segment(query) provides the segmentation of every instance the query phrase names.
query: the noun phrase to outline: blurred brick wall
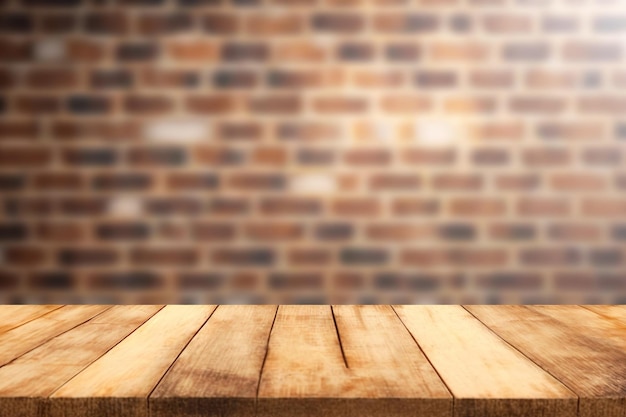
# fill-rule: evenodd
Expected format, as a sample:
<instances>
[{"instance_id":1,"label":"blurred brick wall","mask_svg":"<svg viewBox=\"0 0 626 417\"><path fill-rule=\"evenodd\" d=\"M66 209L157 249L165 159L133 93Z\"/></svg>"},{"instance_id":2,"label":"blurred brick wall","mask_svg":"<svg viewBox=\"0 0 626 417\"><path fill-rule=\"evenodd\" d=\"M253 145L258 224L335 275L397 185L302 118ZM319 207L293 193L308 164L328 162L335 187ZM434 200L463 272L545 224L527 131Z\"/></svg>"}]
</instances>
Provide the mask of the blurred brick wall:
<instances>
[{"instance_id":1,"label":"blurred brick wall","mask_svg":"<svg viewBox=\"0 0 626 417\"><path fill-rule=\"evenodd\" d=\"M626 5L623 1L577 0L0 0L0 302L198 303L221 302L266 303L626 303L626 171L624 155L626 136Z\"/></svg>"}]
</instances>

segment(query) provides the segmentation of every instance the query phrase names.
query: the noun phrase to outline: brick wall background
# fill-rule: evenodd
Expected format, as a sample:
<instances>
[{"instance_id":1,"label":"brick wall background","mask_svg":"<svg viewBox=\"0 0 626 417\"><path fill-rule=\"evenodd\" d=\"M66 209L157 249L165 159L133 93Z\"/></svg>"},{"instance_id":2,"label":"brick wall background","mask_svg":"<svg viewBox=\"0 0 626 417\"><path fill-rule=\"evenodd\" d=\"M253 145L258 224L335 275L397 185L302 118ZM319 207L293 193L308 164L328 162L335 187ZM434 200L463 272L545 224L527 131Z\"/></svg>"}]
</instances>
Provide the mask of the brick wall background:
<instances>
[{"instance_id":1,"label":"brick wall background","mask_svg":"<svg viewBox=\"0 0 626 417\"><path fill-rule=\"evenodd\" d=\"M626 4L617 0L0 0L0 302L42 302L183 303L599 303L626 302L626 171L624 155L626 136Z\"/></svg>"}]
</instances>

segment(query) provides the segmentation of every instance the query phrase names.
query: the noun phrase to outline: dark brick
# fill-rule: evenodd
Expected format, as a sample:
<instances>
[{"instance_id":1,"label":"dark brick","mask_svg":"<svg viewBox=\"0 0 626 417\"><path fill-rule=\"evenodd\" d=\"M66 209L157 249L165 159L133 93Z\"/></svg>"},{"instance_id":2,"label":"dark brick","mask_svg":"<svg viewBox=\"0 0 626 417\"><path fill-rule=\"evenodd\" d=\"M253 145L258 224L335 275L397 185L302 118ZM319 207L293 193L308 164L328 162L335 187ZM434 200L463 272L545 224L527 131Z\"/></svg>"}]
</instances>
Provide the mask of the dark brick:
<instances>
[{"instance_id":1,"label":"dark brick","mask_svg":"<svg viewBox=\"0 0 626 417\"><path fill-rule=\"evenodd\" d=\"M129 191L133 190L138 191L144 190L148 188L152 185L154 179L150 174L134 173L118 173L114 174L100 174L93 177L93 187L97 190L124 190Z\"/></svg>"},{"instance_id":2,"label":"dark brick","mask_svg":"<svg viewBox=\"0 0 626 417\"><path fill-rule=\"evenodd\" d=\"M393 43L385 46L385 54L386 58L390 61L407 62L411 62L415 61L419 59L421 55L421 50L417 44L411 43Z\"/></svg>"},{"instance_id":3,"label":"dark brick","mask_svg":"<svg viewBox=\"0 0 626 417\"><path fill-rule=\"evenodd\" d=\"M78 96L72 96L68 98L67 106L70 112L77 115L84 115L105 114L111 111L112 107L111 101L108 97L92 96L87 96L82 95Z\"/></svg>"},{"instance_id":4,"label":"dark brick","mask_svg":"<svg viewBox=\"0 0 626 417\"><path fill-rule=\"evenodd\" d=\"M23 189L25 182L25 178L23 174L10 174L0 174L0 192L10 192L17 191Z\"/></svg>"},{"instance_id":5,"label":"dark brick","mask_svg":"<svg viewBox=\"0 0 626 417\"><path fill-rule=\"evenodd\" d=\"M456 14L449 17L449 23L448 21L450 27L453 32L465 33L470 31L473 27L473 20L469 15L464 15Z\"/></svg>"},{"instance_id":6,"label":"dark brick","mask_svg":"<svg viewBox=\"0 0 626 417\"><path fill-rule=\"evenodd\" d=\"M363 16L355 13L332 13L328 12L326 13L319 13L312 16L311 21L312 26L316 31L340 33L353 33L362 30L364 26Z\"/></svg>"},{"instance_id":7,"label":"dark brick","mask_svg":"<svg viewBox=\"0 0 626 417\"><path fill-rule=\"evenodd\" d=\"M232 224L211 222L209 223L194 223L191 228L191 234L194 239L205 241L223 241L232 240L235 236L236 229Z\"/></svg>"},{"instance_id":8,"label":"dark brick","mask_svg":"<svg viewBox=\"0 0 626 417\"><path fill-rule=\"evenodd\" d=\"M271 266L275 261L275 253L270 249L218 249L213 252L213 261L218 264L225 264L239 266Z\"/></svg>"},{"instance_id":9,"label":"dark brick","mask_svg":"<svg viewBox=\"0 0 626 417\"><path fill-rule=\"evenodd\" d=\"M234 215L238 216L247 215L250 211L250 202L243 198L230 198L222 197L220 198L213 198L208 201L207 206L207 211L213 215L226 215L230 216Z\"/></svg>"},{"instance_id":10,"label":"dark brick","mask_svg":"<svg viewBox=\"0 0 626 417\"><path fill-rule=\"evenodd\" d=\"M25 13L17 12L6 12L6 11L0 14L0 33L24 33L32 31L34 26L32 16Z\"/></svg>"},{"instance_id":11,"label":"dark brick","mask_svg":"<svg viewBox=\"0 0 626 417\"><path fill-rule=\"evenodd\" d=\"M319 165L323 166L327 165L331 165L335 162L336 157L335 153L333 149L327 149L307 148L298 150L296 158L300 164L305 165Z\"/></svg>"},{"instance_id":12,"label":"dark brick","mask_svg":"<svg viewBox=\"0 0 626 417\"><path fill-rule=\"evenodd\" d=\"M323 223L325 224L320 224L315 227L315 235L317 239L324 240L344 240L352 238L354 234L354 225L347 223Z\"/></svg>"},{"instance_id":13,"label":"dark brick","mask_svg":"<svg viewBox=\"0 0 626 417\"><path fill-rule=\"evenodd\" d=\"M221 70L214 73L212 77L213 85L218 88L253 88L257 83L257 75L254 71L238 70Z\"/></svg>"},{"instance_id":14,"label":"dark brick","mask_svg":"<svg viewBox=\"0 0 626 417\"><path fill-rule=\"evenodd\" d=\"M4 271L0 270L0 290L11 290L17 288L19 282L19 278L18 274L14 272Z\"/></svg>"},{"instance_id":15,"label":"dark brick","mask_svg":"<svg viewBox=\"0 0 626 417\"><path fill-rule=\"evenodd\" d=\"M157 44L150 42L138 42L136 43L124 43L117 46L116 53L117 59L121 61L143 61L156 59L160 53Z\"/></svg>"},{"instance_id":16,"label":"dark brick","mask_svg":"<svg viewBox=\"0 0 626 417\"><path fill-rule=\"evenodd\" d=\"M216 174L208 173L173 173L168 176L166 182L169 188L176 191L183 190L206 190L217 189L220 183L219 178Z\"/></svg>"},{"instance_id":17,"label":"dark brick","mask_svg":"<svg viewBox=\"0 0 626 417\"><path fill-rule=\"evenodd\" d=\"M419 291L433 291L439 289L442 285L442 281L441 277L430 275L411 275L407 277L407 287L412 290Z\"/></svg>"},{"instance_id":18,"label":"dark brick","mask_svg":"<svg viewBox=\"0 0 626 417\"><path fill-rule=\"evenodd\" d=\"M90 287L94 289L107 290L144 290L158 288L162 285L162 279L158 274L150 272L140 271L127 271L129 272L109 273L100 273L93 275L90 279Z\"/></svg>"},{"instance_id":19,"label":"dark brick","mask_svg":"<svg viewBox=\"0 0 626 417\"><path fill-rule=\"evenodd\" d=\"M89 13L84 18L84 29L87 33L101 35L124 35L127 31L128 25L125 14L119 13Z\"/></svg>"},{"instance_id":20,"label":"dark brick","mask_svg":"<svg viewBox=\"0 0 626 417\"><path fill-rule=\"evenodd\" d=\"M71 267L82 266L108 266L117 261L119 257L117 251L110 249L102 249L96 248L90 249L69 248L67 249L61 249L58 253L57 258L59 263L63 266Z\"/></svg>"},{"instance_id":21,"label":"dark brick","mask_svg":"<svg viewBox=\"0 0 626 417\"><path fill-rule=\"evenodd\" d=\"M457 83L457 76L456 72L448 71L419 71L415 76L414 80L417 87L426 88L448 88L455 87Z\"/></svg>"},{"instance_id":22,"label":"dark brick","mask_svg":"<svg viewBox=\"0 0 626 417\"><path fill-rule=\"evenodd\" d=\"M49 15L45 15L41 16L40 23L40 27L43 32L47 34L62 34L72 32L76 29L77 24L78 20L76 15L72 14L53 14Z\"/></svg>"},{"instance_id":23,"label":"dark brick","mask_svg":"<svg viewBox=\"0 0 626 417\"><path fill-rule=\"evenodd\" d=\"M202 29L207 33L215 35L232 35L236 33L238 29L238 16L236 14L220 13L211 13L202 16L201 21Z\"/></svg>"},{"instance_id":24,"label":"dark brick","mask_svg":"<svg viewBox=\"0 0 626 417\"><path fill-rule=\"evenodd\" d=\"M66 164L81 166L109 166L114 164L118 161L116 150L108 148L83 148L81 149L69 149L64 152L64 160Z\"/></svg>"},{"instance_id":25,"label":"dark brick","mask_svg":"<svg viewBox=\"0 0 626 417\"><path fill-rule=\"evenodd\" d=\"M376 30L389 33L408 33L431 32L436 30L439 25L439 20L437 16L433 14L415 14L398 13L394 14L380 14L375 17L373 23Z\"/></svg>"},{"instance_id":26,"label":"dark brick","mask_svg":"<svg viewBox=\"0 0 626 417\"><path fill-rule=\"evenodd\" d=\"M548 59L550 54L550 49L548 44L544 42L540 43L513 43L504 45L503 50L503 58L510 61L542 61Z\"/></svg>"},{"instance_id":27,"label":"dark brick","mask_svg":"<svg viewBox=\"0 0 626 417\"><path fill-rule=\"evenodd\" d=\"M214 290L218 289L224 285L225 281L224 275L215 273L183 273L178 276L178 287L182 290Z\"/></svg>"},{"instance_id":28,"label":"dark brick","mask_svg":"<svg viewBox=\"0 0 626 417\"><path fill-rule=\"evenodd\" d=\"M0 224L0 241L17 241L24 240L27 236L27 228L25 224L11 223Z\"/></svg>"},{"instance_id":29,"label":"dark brick","mask_svg":"<svg viewBox=\"0 0 626 417\"><path fill-rule=\"evenodd\" d=\"M185 163L187 159L186 150L181 148L167 147L165 148L145 148L131 149L128 154L127 162L131 165L144 166L172 166L181 165Z\"/></svg>"},{"instance_id":30,"label":"dark brick","mask_svg":"<svg viewBox=\"0 0 626 417\"><path fill-rule=\"evenodd\" d=\"M481 288L493 290L524 290L537 289L541 288L542 280L541 275L533 273L517 272L500 272L491 274L478 276L478 282Z\"/></svg>"},{"instance_id":31,"label":"dark brick","mask_svg":"<svg viewBox=\"0 0 626 417\"><path fill-rule=\"evenodd\" d=\"M613 239L618 240L626 240L626 224L617 224L619 225L614 225L611 229L611 235Z\"/></svg>"},{"instance_id":32,"label":"dark brick","mask_svg":"<svg viewBox=\"0 0 626 417\"><path fill-rule=\"evenodd\" d=\"M167 198L152 198L146 201L146 211L150 214L160 216L185 215L196 215L202 213L205 209L205 203L203 198L196 198L190 197L186 198L180 197L179 198L171 197Z\"/></svg>"},{"instance_id":33,"label":"dark brick","mask_svg":"<svg viewBox=\"0 0 626 417\"><path fill-rule=\"evenodd\" d=\"M144 223L109 223L105 224L96 225L95 233L98 238L104 240L140 240L147 239L150 235L150 229L148 225Z\"/></svg>"},{"instance_id":34,"label":"dark brick","mask_svg":"<svg viewBox=\"0 0 626 417\"><path fill-rule=\"evenodd\" d=\"M617 266L622 264L624 260L624 256L623 249L618 249L608 248L606 249L603 248L599 249L592 249L589 254L589 258L592 265L599 266Z\"/></svg>"},{"instance_id":35,"label":"dark brick","mask_svg":"<svg viewBox=\"0 0 626 417\"><path fill-rule=\"evenodd\" d=\"M71 216L97 216L105 213L108 208L108 201L104 198L67 198L60 200L58 206L61 213Z\"/></svg>"},{"instance_id":36,"label":"dark brick","mask_svg":"<svg viewBox=\"0 0 626 417\"><path fill-rule=\"evenodd\" d=\"M193 27L193 21L191 15L184 13L174 12L176 13L162 14L154 14L144 15L139 18L138 26L140 33L146 36L151 36L168 35L190 31Z\"/></svg>"},{"instance_id":37,"label":"dark brick","mask_svg":"<svg viewBox=\"0 0 626 417\"><path fill-rule=\"evenodd\" d=\"M269 275L268 281L271 288L278 290L316 290L322 287L322 277L320 274L307 272L308 273L273 273Z\"/></svg>"},{"instance_id":38,"label":"dark brick","mask_svg":"<svg viewBox=\"0 0 626 417\"><path fill-rule=\"evenodd\" d=\"M52 272L41 272L33 274L29 280L30 287L36 290L42 289L45 290L69 290L73 289L75 282L74 278L70 273L59 271Z\"/></svg>"},{"instance_id":39,"label":"dark brick","mask_svg":"<svg viewBox=\"0 0 626 417\"><path fill-rule=\"evenodd\" d=\"M337 51L338 59L346 61L364 61L373 59L375 51L373 45L368 43L358 42L352 42L348 43L344 43L339 45Z\"/></svg>"},{"instance_id":40,"label":"dark brick","mask_svg":"<svg viewBox=\"0 0 626 417\"><path fill-rule=\"evenodd\" d=\"M374 285L376 289L383 290L399 290L403 288L404 278L395 273L382 273L374 276Z\"/></svg>"},{"instance_id":41,"label":"dark brick","mask_svg":"<svg viewBox=\"0 0 626 417\"><path fill-rule=\"evenodd\" d=\"M473 240L476 236L476 230L474 226L469 224L462 224L449 224L443 225L439 227L439 233L442 238L448 240Z\"/></svg>"},{"instance_id":42,"label":"dark brick","mask_svg":"<svg viewBox=\"0 0 626 417\"><path fill-rule=\"evenodd\" d=\"M382 265L387 263L389 259L389 253L384 249L358 248L346 248L341 250L340 257L342 263L348 265Z\"/></svg>"},{"instance_id":43,"label":"dark brick","mask_svg":"<svg viewBox=\"0 0 626 417\"><path fill-rule=\"evenodd\" d=\"M265 61L269 56L269 48L267 44L259 43L237 43L229 42L224 44L221 51L222 58L226 61Z\"/></svg>"},{"instance_id":44,"label":"dark brick","mask_svg":"<svg viewBox=\"0 0 626 417\"><path fill-rule=\"evenodd\" d=\"M91 74L90 81L92 87L97 89L104 88L102 89L119 88L130 88L133 84L133 75L128 69L114 69L112 70L96 70Z\"/></svg>"}]
</instances>

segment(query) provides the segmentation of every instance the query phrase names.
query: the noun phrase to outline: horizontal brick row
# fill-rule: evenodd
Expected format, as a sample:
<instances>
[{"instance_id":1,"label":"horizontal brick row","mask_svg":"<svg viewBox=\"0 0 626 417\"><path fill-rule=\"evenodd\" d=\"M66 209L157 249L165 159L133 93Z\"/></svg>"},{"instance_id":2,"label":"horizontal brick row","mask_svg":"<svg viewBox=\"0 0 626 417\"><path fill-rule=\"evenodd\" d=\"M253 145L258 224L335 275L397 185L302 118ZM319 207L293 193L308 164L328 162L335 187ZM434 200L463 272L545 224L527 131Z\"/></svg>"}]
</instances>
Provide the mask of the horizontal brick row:
<instances>
[{"instance_id":1,"label":"horizontal brick row","mask_svg":"<svg viewBox=\"0 0 626 417\"><path fill-rule=\"evenodd\" d=\"M49 146L42 144L21 145L19 137L12 137L17 144L8 145L9 139L5 140L0 159L3 168L38 167L54 164L58 171L67 168L92 168L122 166L139 169L148 167L185 167L194 166L205 170L213 166L227 167L243 167L252 164L260 168L283 167L294 164L310 168L340 165L349 169L398 167L398 171L374 175L371 182L383 187L398 185L418 187L421 178L431 176L410 168L427 167L431 169L446 168L464 162L471 166L501 168L510 172L512 164L538 169L544 169L546 183L557 189L571 187L584 189L586 184L593 184L592 189L604 189L611 178L621 178L626 174L619 169L624 158L622 149L605 146L584 147L580 149L528 147L524 149L513 150L500 146L480 146L459 150L447 146L434 148L406 145L393 150L378 146L345 146L340 149L328 146L288 147L278 146L249 146L199 145L187 146L171 145L135 146L119 148L101 145L78 147ZM576 163L583 166L614 167L615 171L601 172L587 172L570 167ZM442 177L479 178L485 175L480 173L450 174ZM171 176L194 176L173 170ZM79 176L89 172L73 172L68 173ZM206 172L195 175L210 175Z\"/></svg>"},{"instance_id":2,"label":"horizontal brick row","mask_svg":"<svg viewBox=\"0 0 626 417\"><path fill-rule=\"evenodd\" d=\"M306 239L323 242L343 242L356 241L363 238L379 242L416 242L447 241L471 242L484 237L494 241L527 243L541 238L555 242L565 242L574 238L582 243L591 243L607 241L620 242L626 240L626 223L599 224L575 222L563 222L546 225L529 222L495 222L487 226L480 226L473 223L456 221L446 221L415 223L398 221L390 222L368 222L326 221L322 222L278 221L269 219L263 222L253 221L231 223L222 221L176 221L144 222L123 220L97 221L93 225L65 220L31 223L18 222L0 223L0 241L4 244L34 242L62 243L99 241L104 242L144 242L154 239L206 242L232 242L242 238L248 241L271 242L285 241L290 242ZM274 212L265 215L282 216L283 212Z\"/></svg>"},{"instance_id":3,"label":"horizontal brick row","mask_svg":"<svg viewBox=\"0 0 626 417\"><path fill-rule=\"evenodd\" d=\"M165 246L157 248L147 246L125 249L108 246L52 249L39 246L21 245L2 248L4 266L30 268L53 265L59 267L74 268L111 267L117 264L156 268L172 267L191 268L201 265L213 266L254 267L273 267L283 262L292 267L306 266L311 267L333 266L360 267L377 267L386 266L430 268L446 267L501 268L514 265L530 267L560 267L587 266L623 268L626 263L626 252L622 246L604 246L588 248L535 246L519 248L516 255L505 248L475 246L471 248L461 247L442 249L432 247L418 248L405 247L395 250L377 246L346 246L339 249L307 248L294 248L282 250L275 248L249 246L229 248L225 245L209 250L181 245L176 248ZM298 228L277 229L274 225L270 233L261 228L253 231L253 237L264 233L272 240L293 234Z\"/></svg>"}]
</instances>

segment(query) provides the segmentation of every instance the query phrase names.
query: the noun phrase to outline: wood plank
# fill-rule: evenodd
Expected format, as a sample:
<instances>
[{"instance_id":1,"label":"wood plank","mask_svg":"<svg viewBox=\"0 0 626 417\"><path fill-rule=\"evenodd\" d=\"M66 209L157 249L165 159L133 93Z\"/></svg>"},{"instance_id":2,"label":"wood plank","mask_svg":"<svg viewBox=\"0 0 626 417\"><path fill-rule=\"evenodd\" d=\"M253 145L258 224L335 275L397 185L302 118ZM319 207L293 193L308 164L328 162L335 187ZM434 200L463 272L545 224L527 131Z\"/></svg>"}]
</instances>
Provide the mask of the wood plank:
<instances>
[{"instance_id":1,"label":"wood plank","mask_svg":"<svg viewBox=\"0 0 626 417\"><path fill-rule=\"evenodd\" d=\"M219 306L208 321L190 343L150 397L150 417L243 416L254 416L256 397L260 373L266 351L269 334L276 314L277 306Z\"/></svg>"},{"instance_id":2,"label":"wood plank","mask_svg":"<svg viewBox=\"0 0 626 417\"><path fill-rule=\"evenodd\" d=\"M501 416L514 417L536 416L573 417L577 415L577 396L557 380L519 352L503 341L463 308L459 306L395 306L398 315L419 344L454 396L454 416L459 417L468 417L472 416L491 417Z\"/></svg>"},{"instance_id":3,"label":"wood plank","mask_svg":"<svg viewBox=\"0 0 626 417\"><path fill-rule=\"evenodd\" d=\"M580 417L626 417L626 350L601 336L603 330L593 331L594 326L605 326L600 316L593 318L591 314L587 315L581 307L554 306L550 311L544 307L514 306L466 306L468 310L500 336L561 381L580 397L579 412ZM590 321L568 324L566 317L574 311L580 311ZM626 338L626 329L622 329L624 336ZM563 320L555 318L558 314Z\"/></svg>"},{"instance_id":4,"label":"wood plank","mask_svg":"<svg viewBox=\"0 0 626 417\"><path fill-rule=\"evenodd\" d=\"M177 306L171 305L164 308L106 354L94 362L51 395L48 415L52 417L61 417L69 415L83 415L93 417L147 417L148 413L147 398L179 354L214 311L215 306Z\"/></svg>"},{"instance_id":5,"label":"wood plank","mask_svg":"<svg viewBox=\"0 0 626 417\"><path fill-rule=\"evenodd\" d=\"M604 314L597 314L602 311L600 307L596 309L598 312L579 306L572 305L554 306L549 306L531 306L532 309L561 322L574 329L585 336L594 338L603 343L608 343L612 344L619 349L626 351L626 324L614 316L619 315L618 310L605 309Z\"/></svg>"},{"instance_id":6,"label":"wood plank","mask_svg":"<svg viewBox=\"0 0 626 417\"><path fill-rule=\"evenodd\" d=\"M375 310L363 307L339 308L338 318L341 322L340 327L346 334L346 363L335 324L331 306L280 306L271 336L266 360L260 382L258 404L258 416L331 416L411 416L426 415L434 417L451 415L451 397L432 369L428 368L419 358L419 350L412 340L407 344L409 337L404 327L399 335L395 332L400 324L396 317L382 311L374 321ZM402 355L401 359L410 361L415 367L410 370L398 370L403 377L409 377L404 386L394 380L393 369L384 367L394 361L393 354ZM391 337L398 340L398 347L380 342L383 337ZM408 397L409 393L416 394L416 398ZM417 356L408 359L409 353ZM383 394L392 396L384 399Z\"/></svg>"},{"instance_id":7,"label":"wood plank","mask_svg":"<svg viewBox=\"0 0 626 417\"><path fill-rule=\"evenodd\" d=\"M0 334L17 327L62 307L61 305L4 305L0 310Z\"/></svg>"},{"instance_id":8,"label":"wood plank","mask_svg":"<svg viewBox=\"0 0 626 417\"><path fill-rule=\"evenodd\" d=\"M621 326L626 325L626 305L586 305L582 307L598 314L606 320L613 321L617 326Z\"/></svg>"},{"instance_id":9,"label":"wood plank","mask_svg":"<svg viewBox=\"0 0 626 417\"><path fill-rule=\"evenodd\" d=\"M372 306L334 306L333 310L340 339L352 379L362 380L361 395L365 398L374 399L387 398L384 411L385 415L419 416L423 415L436 416L448 416L452 411L452 396L434 369L390 306Z\"/></svg>"},{"instance_id":10,"label":"wood plank","mask_svg":"<svg viewBox=\"0 0 626 417\"><path fill-rule=\"evenodd\" d=\"M90 305L82 306L67 306L63 307L1 334L0 335L0 366L6 364L54 337L79 325L110 308L110 306Z\"/></svg>"},{"instance_id":11,"label":"wood plank","mask_svg":"<svg viewBox=\"0 0 626 417\"><path fill-rule=\"evenodd\" d=\"M0 416L27 417L45 414L45 399L64 383L106 352L159 310L163 306L115 306L81 325L53 338L10 363L0 368Z\"/></svg>"}]
</instances>

